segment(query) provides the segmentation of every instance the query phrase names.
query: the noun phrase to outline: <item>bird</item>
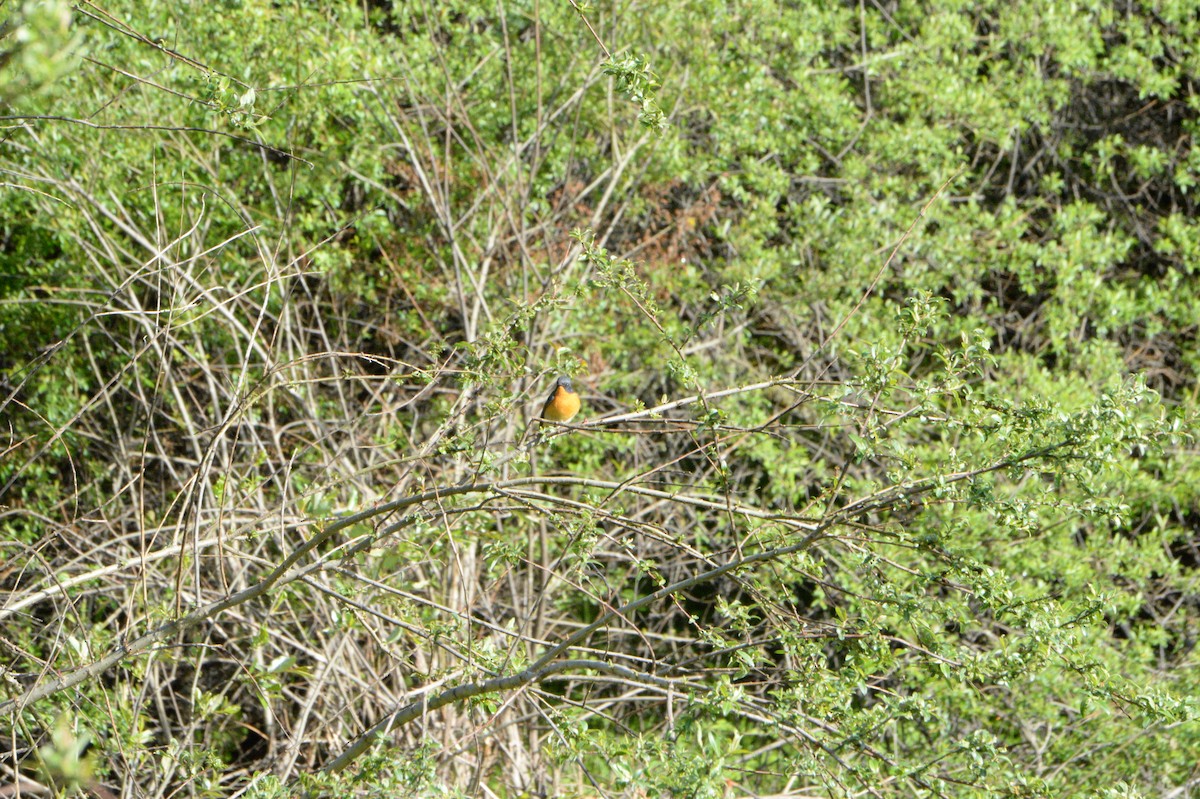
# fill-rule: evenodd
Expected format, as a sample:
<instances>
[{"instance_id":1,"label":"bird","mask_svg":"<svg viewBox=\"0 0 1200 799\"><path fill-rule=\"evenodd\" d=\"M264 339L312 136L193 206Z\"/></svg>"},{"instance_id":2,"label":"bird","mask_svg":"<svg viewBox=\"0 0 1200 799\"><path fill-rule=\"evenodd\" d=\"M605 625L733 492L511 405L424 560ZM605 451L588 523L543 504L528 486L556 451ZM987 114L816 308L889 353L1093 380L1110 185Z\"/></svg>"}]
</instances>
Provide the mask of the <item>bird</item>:
<instances>
[{"instance_id":1,"label":"bird","mask_svg":"<svg viewBox=\"0 0 1200 799\"><path fill-rule=\"evenodd\" d=\"M543 406L539 418L539 429L529 444L530 447L535 446L544 438L545 432L542 428L544 422L563 423L570 421L580 411L581 403L579 395L573 391L571 378L561 375L556 381L550 394Z\"/></svg>"},{"instance_id":2,"label":"bird","mask_svg":"<svg viewBox=\"0 0 1200 799\"><path fill-rule=\"evenodd\" d=\"M541 413L541 418L548 421L560 423L568 422L580 411L581 403L579 395L572 390L572 382L570 378L565 376L560 376L556 381L550 395L543 406Z\"/></svg>"}]
</instances>

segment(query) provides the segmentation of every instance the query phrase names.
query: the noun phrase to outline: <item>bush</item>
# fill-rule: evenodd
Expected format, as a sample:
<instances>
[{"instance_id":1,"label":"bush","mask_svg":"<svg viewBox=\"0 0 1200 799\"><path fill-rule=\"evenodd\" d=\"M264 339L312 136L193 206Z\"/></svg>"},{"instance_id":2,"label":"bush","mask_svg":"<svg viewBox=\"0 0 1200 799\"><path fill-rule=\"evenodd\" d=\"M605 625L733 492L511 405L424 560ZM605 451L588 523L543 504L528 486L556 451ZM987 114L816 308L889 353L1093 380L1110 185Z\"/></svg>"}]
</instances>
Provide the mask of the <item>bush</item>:
<instances>
[{"instance_id":1,"label":"bush","mask_svg":"<svg viewBox=\"0 0 1200 799\"><path fill-rule=\"evenodd\" d=\"M1197 472L1191 453L1195 395L1195 9L1028 2L969 6L932 0L915 6L651 3L619 8L474 3L195 6L184 17L136 3L66 8L26 3L5 35L0 337L7 439L0 468L5 638L12 680L3 706L11 767L51 788L167 795L559 795L1147 795L1186 791L1194 784ZM573 374L586 410L567 428L527 429L556 373Z\"/></svg>"}]
</instances>

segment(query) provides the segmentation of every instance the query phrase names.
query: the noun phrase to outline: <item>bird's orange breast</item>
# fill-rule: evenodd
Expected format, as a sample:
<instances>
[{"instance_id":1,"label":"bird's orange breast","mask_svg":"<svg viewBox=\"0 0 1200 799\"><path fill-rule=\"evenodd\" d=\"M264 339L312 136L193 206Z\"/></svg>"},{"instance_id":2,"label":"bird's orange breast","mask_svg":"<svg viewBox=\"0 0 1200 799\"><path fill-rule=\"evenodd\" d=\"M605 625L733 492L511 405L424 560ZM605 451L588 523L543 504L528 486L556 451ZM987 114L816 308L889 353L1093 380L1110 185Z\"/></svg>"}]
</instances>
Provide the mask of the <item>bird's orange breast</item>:
<instances>
[{"instance_id":1,"label":"bird's orange breast","mask_svg":"<svg viewBox=\"0 0 1200 799\"><path fill-rule=\"evenodd\" d=\"M556 422L567 422L577 414L581 406L581 401L578 394L571 392L560 386L555 392L553 396L546 404L543 409L543 418Z\"/></svg>"}]
</instances>

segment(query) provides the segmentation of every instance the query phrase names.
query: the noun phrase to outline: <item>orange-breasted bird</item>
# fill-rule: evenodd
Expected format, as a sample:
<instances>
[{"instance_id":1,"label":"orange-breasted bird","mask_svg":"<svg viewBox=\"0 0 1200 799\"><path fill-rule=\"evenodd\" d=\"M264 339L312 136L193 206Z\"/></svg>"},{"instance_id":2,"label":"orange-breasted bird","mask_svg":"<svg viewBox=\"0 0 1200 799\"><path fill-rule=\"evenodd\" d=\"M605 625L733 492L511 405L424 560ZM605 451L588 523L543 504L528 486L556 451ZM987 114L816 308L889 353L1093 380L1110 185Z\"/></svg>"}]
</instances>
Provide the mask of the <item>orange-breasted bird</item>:
<instances>
[{"instance_id":1,"label":"orange-breasted bird","mask_svg":"<svg viewBox=\"0 0 1200 799\"><path fill-rule=\"evenodd\" d=\"M579 395L572 390L572 382L569 377L561 376L557 380L541 411L541 418L553 422L565 423L571 420L580 410L581 402Z\"/></svg>"}]
</instances>

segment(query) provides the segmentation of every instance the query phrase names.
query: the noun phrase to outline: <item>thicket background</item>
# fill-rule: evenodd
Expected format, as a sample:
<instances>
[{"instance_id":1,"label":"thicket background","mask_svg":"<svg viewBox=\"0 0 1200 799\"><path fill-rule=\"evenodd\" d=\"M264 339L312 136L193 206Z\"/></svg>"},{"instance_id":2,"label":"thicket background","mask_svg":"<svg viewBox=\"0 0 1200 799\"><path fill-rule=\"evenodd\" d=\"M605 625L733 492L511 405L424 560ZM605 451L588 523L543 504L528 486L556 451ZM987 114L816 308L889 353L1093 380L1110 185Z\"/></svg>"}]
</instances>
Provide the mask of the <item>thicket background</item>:
<instances>
[{"instance_id":1,"label":"thicket background","mask_svg":"<svg viewBox=\"0 0 1200 799\"><path fill-rule=\"evenodd\" d=\"M1197 398L1200 4L1193 2L592 2L354 2L25 2L0 7L0 597L0 783L11 796L83 791L95 796L820 796L1196 796L1199 792L1200 504L1193 427ZM574 426L527 450L526 426L558 373L572 374L585 404Z\"/></svg>"}]
</instances>

